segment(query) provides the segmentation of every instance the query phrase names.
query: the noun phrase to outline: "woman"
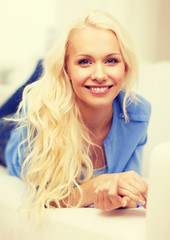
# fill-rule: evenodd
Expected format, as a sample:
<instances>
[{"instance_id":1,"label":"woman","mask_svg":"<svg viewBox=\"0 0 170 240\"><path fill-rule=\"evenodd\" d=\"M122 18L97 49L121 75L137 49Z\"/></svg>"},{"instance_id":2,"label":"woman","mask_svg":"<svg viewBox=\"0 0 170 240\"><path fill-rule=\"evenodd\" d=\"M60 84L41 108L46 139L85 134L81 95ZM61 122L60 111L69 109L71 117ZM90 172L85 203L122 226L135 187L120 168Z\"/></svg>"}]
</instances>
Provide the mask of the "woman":
<instances>
[{"instance_id":1,"label":"woman","mask_svg":"<svg viewBox=\"0 0 170 240\"><path fill-rule=\"evenodd\" d=\"M123 27L110 15L101 11L95 11L83 16L73 23L60 40L47 56L44 62L44 72L41 79L25 88L22 101L17 112L19 127L13 131L5 151L8 170L10 174L20 177L27 183L32 199L31 209L40 209L52 207L82 207L94 204L97 208L108 211L121 207L135 207L139 204L146 206L147 198L147 183L140 177L141 169L142 151L147 139L147 129L150 116L150 104L140 96L135 96L132 90L137 82L137 61L132 42Z\"/></svg>"}]
</instances>

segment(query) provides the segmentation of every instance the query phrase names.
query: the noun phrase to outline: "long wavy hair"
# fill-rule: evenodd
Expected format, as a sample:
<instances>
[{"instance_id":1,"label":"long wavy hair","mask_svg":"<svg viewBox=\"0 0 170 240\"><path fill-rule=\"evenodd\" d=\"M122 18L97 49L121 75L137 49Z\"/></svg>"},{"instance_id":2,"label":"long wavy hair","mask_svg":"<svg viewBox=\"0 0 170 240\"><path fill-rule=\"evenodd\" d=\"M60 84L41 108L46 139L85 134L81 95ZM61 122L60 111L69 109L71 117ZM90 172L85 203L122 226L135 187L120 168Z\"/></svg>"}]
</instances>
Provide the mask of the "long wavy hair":
<instances>
[{"instance_id":1,"label":"long wavy hair","mask_svg":"<svg viewBox=\"0 0 170 240\"><path fill-rule=\"evenodd\" d=\"M26 151L28 152L22 168L22 177L27 184L30 191L30 196L32 200L31 209L44 209L44 206L49 207L53 201L56 207L62 207L61 201L68 208L70 203L63 201L68 198L74 187L77 187L80 193L80 199L76 206L80 206L82 199L81 183L87 181L92 177L93 171L93 166L90 157L90 147L94 144L91 140L89 131L84 124L82 117L76 102L76 98L66 71L66 66L69 55L69 49L72 34L80 29L90 26L99 29L105 29L114 32L118 39L121 51L125 64L127 73L122 88L125 92L123 108L126 120L128 117L126 111L126 107L129 102L133 100L132 90L137 81L137 60L133 44L128 34L118 21L109 14L102 11L93 11L88 14L83 15L71 24L62 35L55 46L51 50L45 59L43 64L44 70L42 77L36 82L26 87L23 94L23 99L18 109L18 115L21 111L26 114L20 120L22 127L26 127L27 131L27 137L21 144L27 143Z\"/></svg>"}]
</instances>

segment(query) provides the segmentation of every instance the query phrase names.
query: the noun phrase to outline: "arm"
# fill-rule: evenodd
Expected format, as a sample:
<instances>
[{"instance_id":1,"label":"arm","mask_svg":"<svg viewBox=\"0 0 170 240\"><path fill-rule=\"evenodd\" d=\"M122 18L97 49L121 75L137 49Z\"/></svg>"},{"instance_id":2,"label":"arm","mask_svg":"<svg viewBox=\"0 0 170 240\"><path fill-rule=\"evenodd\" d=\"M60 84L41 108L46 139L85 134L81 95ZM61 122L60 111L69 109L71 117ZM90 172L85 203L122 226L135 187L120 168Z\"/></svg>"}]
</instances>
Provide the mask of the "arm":
<instances>
[{"instance_id":1,"label":"arm","mask_svg":"<svg viewBox=\"0 0 170 240\"><path fill-rule=\"evenodd\" d=\"M99 203L101 198L102 193L103 194L103 198L110 194L111 189L111 199L113 198L112 194L123 198L121 200L119 197L119 207L123 206L130 207L137 207L138 203L146 207L148 185L140 176L141 172L141 168L143 148L147 140L146 132L144 136L138 144L130 158L122 173L117 174L120 180L116 181L114 177L116 174L106 174L97 177L92 180L92 188L90 181L86 184L81 186L87 200L88 196L88 192L91 197L91 201L86 203L91 204L95 202L95 207L101 208ZM112 187L114 190L117 184L117 191L112 191ZM111 208L114 209L116 205L113 204ZM108 198L110 202L110 197L108 197ZM87 186L87 191L85 190Z\"/></svg>"},{"instance_id":2,"label":"arm","mask_svg":"<svg viewBox=\"0 0 170 240\"><path fill-rule=\"evenodd\" d=\"M14 114L17 110L18 106L22 99L22 96L24 88L29 84L30 84L38 80L41 76L43 72L43 64L42 60L39 60L35 69L33 73L27 81L18 89L16 91L0 108L0 118L4 117L10 114Z\"/></svg>"},{"instance_id":3,"label":"arm","mask_svg":"<svg viewBox=\"0 0 170 240\"><path fill-rule=\"evenodd\" d=\"M143 148L146 143L147 139L146 133L145 133L143 138L142 139L138 144L135 150L131 156L129 160L122 173L119 173L119 180L117 184L117 193L115 190L115 193L123 198L126 203L125 202L126 207L137 207L138 204L142 205L146 208L148 186L146 182L140 177L141 173L141 166L142 160ZM95 199L95 206L98 208L105 210L111 210L115 209L115 206L113 201L112 200L113 196L109 194L112 193L112 187L114 190L113 182L109 183L108 181L108 183L104 183L100 186L98 188L95 193L96 194ZM101 199L106 199L102 203Z\"/></svg>"},{"instance_id":4,"label":"arm","mask_svg":"<svg viewBox=\"0 0 170 240\"><path fill-rule=\"evenodd\" d=\"M13 130L6 146L5 151L5 158L8 171L10 175L16 176L20 178L21 177L21 173L22 165L26 156L25 152L26 144L22 145L19 144L25 139L26 133L26 128L24 127L21 128L17 128Z\"/></svg>"},{"instance_id":5,"label":"arm","mask_svg":"<svg viewBox=\"0 0 170 240\"><path fill-rule=\"evenodd\" d=\"M139 175L132 171L131 172L116 174L104 174L96 177L83 184L80 186L83 194L83 198L82 203L80 207L85 207L90 205L94 203L96 208L104 210L110 211L117 208L124 207L136 207L137 205L136 203L144 204L143 200L142 193L148 185L145 186L144 182ZM70 207L74 207L78 202L80 198L80 194L79 190L75 187L70 195L68 199L63 199ZM53 203L52 201L51 206L57 207L54 201ZM61 202L62 208L67 206ZM136 185L136 180L140 181ZM128 183L126 182L128 178ZM132 203L131 198L133 201Z\"/></svg>"},{"instance_id":6,"label":"arm","mask_svg":"<svg viewBox=\"0 0 170 240\"><path fill-rule=\"evenodd\" d=\"M82 206L86 206L91 205L93 202L97 208L104 209L103 204L107 205L106 206L105 210L109 209L114 210L119 204L119 207L125 206L128 207L137 207L138 203L146 207L148 184L140 177L141 171L141 167L143 148L147 140L146 133L141 141L140 141L124 169L122 173L114 174L106 174L98 176L86 183L81 185L81 188L84 194L83 202ZM74 205L78 202L74 202L74 199L79 199L78 190L75 188L73 191L71 198L71 205ZM102 198L109 199L105 203L100 203ZM115 181L114 175L119 175L119 180ZM116 200L113 202L113 195ZM117 191L115 190L117 185ZM111 200L112 204L109 204Z\"/></svg>"},{"instance_id":7,"label":"arm","mask_svg":"<svg viewBox=\"0 0 170 240\"><path fill-rule=\"evenodd\" d=\"M111 210L118 207L129 206L129 198L134 200L136 202L141 203L139 198L142 198L142 194L145 190L146 186L138 175L131 171L131 172L122 173L118 174L104 174L96 177L81 185L81 189L83 194L83 199L81 207L85 207L95 203L96 207L101 209L97 202L97 196L99 192L100 194L99 198L101 198L102 192L104 188L104 194L110 196L112 200ZM21 156L19 156L18 147L23 138L24 133L27 130L23 128L18 128L13 131L10 138L5 151L6 155L6 159L8 171L11 175L21 177L21 173L22 165L24 161L24 147L22 144L20 150ZM68 200L68 205L75 206L80 198L80 193L77 188L74 188ZM115 175L119 175L119 180L115 179ZM109 192L110 187L113 191Z\"/></svg>"}]
</instances>

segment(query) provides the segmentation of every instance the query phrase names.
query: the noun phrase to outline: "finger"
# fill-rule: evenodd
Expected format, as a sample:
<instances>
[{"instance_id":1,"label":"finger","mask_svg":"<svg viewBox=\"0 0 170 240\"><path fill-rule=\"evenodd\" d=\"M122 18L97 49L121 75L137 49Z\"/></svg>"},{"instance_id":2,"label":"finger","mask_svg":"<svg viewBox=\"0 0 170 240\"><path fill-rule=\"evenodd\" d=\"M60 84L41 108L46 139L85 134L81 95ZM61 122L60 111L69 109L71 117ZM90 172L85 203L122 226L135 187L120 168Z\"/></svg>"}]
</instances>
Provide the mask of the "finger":
<instances>
[{"instance_id":1,"label":"finger","mask_svg":"<svg viewBox=\"0 0 170 240\"><path fill-rule=\"evenodd\" d=\"M103 187L102 186L98 188L95 192L96 199L95 203L95 207L99 209L104 210L104 202L103 191Z\"/></svg>"},{"instance_id":2,"label":"finger","mask_svg":"<svg viewBox=\"0 0 170 240\"><path fill-rule=\"evenodd\" d=\"M129 171L127 172L121 173L119 174L120 176L119 186L128 190L137 195L142 196L146 201L147 199L148 184L144 180L144 179L139 176L135 171Z\"/></svg>"},{"instance_id":3,"label":"finger","mask_svg":"<svg viewBox=\"0 0 170 240\"><path fill-rule=\"evenodd\" d=\"M148 184L136 173L132 171L124 173L120 173L119 187L127 190L140 199L144 201L148 200L147 199L147 194Z\"/></svg>"},{"instance_id":4,"label":"finger","mask_svg":"<svg viewBox=\"0 0 170 240\"><path fill-rule=\"evenodd\" d=\"M122 199L118 194L118 188L119 176L118 174L114 174L113 180L110 185L110 188L108 194L110 200L112 204L112 208L114 209L118 208L122 206Z\"/></svg>"},{"instance_id":5,"label":"finger","mask_svg":"<svg viewBox=\"0 0 170 240\"><path fill-rule=\"evenodd\" d=\"M121 207L127 207L130 202L131 201L129 197L125 196L126 197L122 197L121 200Z\"/></svg>"},{"instance_id":6,"label":"finger","mask_svg":"<svg viewBox=\"0 0 170 240\"><path fill-rule=\"evenodd\" d=\"M108 193L110 198L111 202L114 202L116 195L117 197L118 191L117 193L118 187L118 183L119 175L118 174L114 174L113 177L113 181L110 182L110 188Z\"/></svg>"},{"instance_id":7,"label":"finger","mask_svg":"<svg viewBox=\"0 0 170 240\"><path fill-rule=\"evenodd\" d=\"M137 203L138 203L144 206L146 203L146 201L142 196L136 195L129 191L123 188L119 188L118 193L120 194L118 195L125 196L129 197L129 198Z\"/></svg>"},{"instance_id":8,"label":"finger","mask_svg":"<svg viewBox=\"0 0 170 240\"><path fill-rule=\"evenodd\" d=\"M98 190L96 190L94 194L94 204L95 208L98 208L99 204L98 194Z\"/></svg>"},{"instance_id":9,"label":"finger","mask_svg":"<svg viewBox=\"0 0 170 240\"><path fill-rule=\"evenodd\" d=\"M101 210L110 211L117 208L121 207L121 196L120 198L117 194L117 185L118 187L117 180L118 176L117 175L113 177L113 180L109 181L98 188L95 193L95 199L94 204L95 202L95 207L101 209Z\"/></svg>"},{"instance_id":10,"label":"finger","mask_svg":"<svg viewBox=\"0 0 170 240\"><path fill-rule=\"evenodd\" d=\"M135 188L137 193L138 192L140 197L141 195L143 197L146 202L147 200L148 186L148 184L143 182L140 183L136 182L134 181L136 180L132 180L131 185L133 185Z\"/></svg>"},{"instance_id":11,"label":"finger","mask_svg":"<svg viewBox=\"0 0 170 240\"><path fill-rule=\"evenodd\" d=\"M111 200L110 201L109 192L109 188L106 189L106 187L103 192L104 198L104 207L106 211L110 211L114 209L114 207Z\"/></svg>"},{"instance_id":12,"label":"finger","mask_svg":"<svg viewBox=\"0 0 170 240\"><path fill-rule=\"evenodd\" d=\"M104 193L104 203L105 209L106 211L110 211L118 208L121 207L121 198L122 197L118 196L117 192L118 182L118 176L116 175L113 179L113 181L109 181L107 185L105 185L103 193Z\"/></svg>"},{"instance_id":13,"label":"finger","mask_svg":"<svg viewBox=\"0 0 170 240\"><path fill-rule=\"evenodd\" d=\"M99 186L99 190L98 188L100 195L102 192L102 197L100 197L100 209L108 211L110 211L114 209L114 207L110 199L109 195L109 191L112 186L112 181L109 181L107 182L100 187Z\"/></svg>"},{"instance_id":14,"label":"finger","mask_svg":"<svg viewBox=\"0 0 170 240\"><path fill-rule=\"evenodd\" d=\"M139 189L138 190L145 199L146 201L147 199L148 185L146 181L139 175L135 172L133 171L131 171L131 173L133 176L131 183L132 184L137 188L135 189Z\"/></svg>"},{"instance_id":15,"label":"finger","mask_svg":"<svg viewBox=\"0 0 170 240\"><path fill-rule=\"evenodd\" d=\"M134 208L138 207L137 206L136 202L132 201L129 197L126 196L121 199L124 201L124 207L122 204L122 207ZM125 203L126 203L126 204L125 205Z\"/></svg>"},{"instance_id":16,"label":"finger","mask_svg":"<svg viewBox=\"0 0 170 240\"><path fill-rule=\"evenodd\" d=\"M127 197L128 195L131 199L133 195L133 198L143 200L141 201L146 201L145 197L141 194L139 189L135 187L128 183L124 182L122 183L124 184L119 184L118 193L119 195L123 196L121 191L119 190L123 189L126 190L126 194L128 194Z\"/></svg>"}]
</instances>

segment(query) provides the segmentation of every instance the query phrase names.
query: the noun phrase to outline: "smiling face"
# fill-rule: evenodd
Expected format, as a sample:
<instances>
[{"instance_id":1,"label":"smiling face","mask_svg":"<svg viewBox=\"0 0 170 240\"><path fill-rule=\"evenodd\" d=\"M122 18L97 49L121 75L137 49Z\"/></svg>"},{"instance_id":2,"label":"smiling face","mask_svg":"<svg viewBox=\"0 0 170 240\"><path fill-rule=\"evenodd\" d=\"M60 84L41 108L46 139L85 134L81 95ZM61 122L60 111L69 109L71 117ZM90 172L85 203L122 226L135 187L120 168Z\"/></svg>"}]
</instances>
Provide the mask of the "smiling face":
<instances>
[{"instance_id":1,"label":"smiling face","mask_svg":"<svg viewBox=\"0 0 170 240\"><path fill-rule=\"evenodd\" d=\"M94 107L92 108L101 107L112 106L113 99L117 96L121 89L124 78L126 73L125 70L125 64L122 56L117 38L114 33L108 30L100 29L89 27L83 29L75 31L71 37L68 52L68 59L66 64L67 68L67 72L72 84L73 89L77 97L77 102L81 108Z\"/></svg>"}]
</instances>

